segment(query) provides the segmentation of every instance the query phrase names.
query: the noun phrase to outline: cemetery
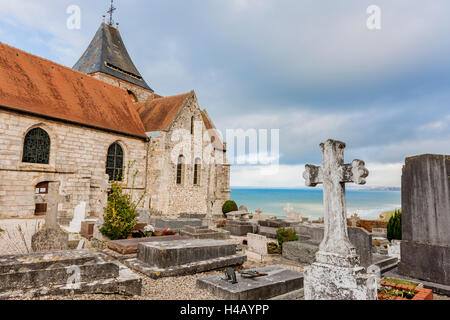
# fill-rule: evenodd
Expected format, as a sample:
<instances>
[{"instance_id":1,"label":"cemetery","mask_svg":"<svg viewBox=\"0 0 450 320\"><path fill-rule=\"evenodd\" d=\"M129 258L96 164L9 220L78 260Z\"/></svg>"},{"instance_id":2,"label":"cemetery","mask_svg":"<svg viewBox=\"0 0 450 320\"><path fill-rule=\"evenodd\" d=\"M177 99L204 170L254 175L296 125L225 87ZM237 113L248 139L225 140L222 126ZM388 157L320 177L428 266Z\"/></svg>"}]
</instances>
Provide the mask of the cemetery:
<instances>
[{"instance_id":1,"label":"cemetery","mask_svg":"<svg viewBox=\"0 0 450 320\"><path fill-rule=\"evenodd\" d=\"M252 215L245 206L226 214L226 219L199 213L182 213L178 218L153 215L148 211L139 209L130 227L121 231L119 238L113 239L107 216L97 219L85 216L82 205L77 210L73 220L62 226L58 219L58 204L66 201L67 195L59 195L60 183L49 183L49 194L36 196L38 201L48 203L48 209L42 224L32 232L26 252L0 255L0 299L38 299L42 297L109 299L165 299L174 297L163 288L173 286L179 299L277 300L432 300L436 297L450 296L448 232L450 216L448 173L450 162L449 156L424 155L406 159L403 171L402 212L396 211L389 221L360 219L357 214L347 215L344 183L364 184L369 174L364 162L356 159L348 165L343 163L345 143L329 140L320 145L323 156L323 166L306 165L304 176L307 186L314 187L323 183L324 220L310 221L287 205L285 218L264 216L259 212ZM399 230L403 232L402 240L398 239Z\"/></svg>"}]
</instances>

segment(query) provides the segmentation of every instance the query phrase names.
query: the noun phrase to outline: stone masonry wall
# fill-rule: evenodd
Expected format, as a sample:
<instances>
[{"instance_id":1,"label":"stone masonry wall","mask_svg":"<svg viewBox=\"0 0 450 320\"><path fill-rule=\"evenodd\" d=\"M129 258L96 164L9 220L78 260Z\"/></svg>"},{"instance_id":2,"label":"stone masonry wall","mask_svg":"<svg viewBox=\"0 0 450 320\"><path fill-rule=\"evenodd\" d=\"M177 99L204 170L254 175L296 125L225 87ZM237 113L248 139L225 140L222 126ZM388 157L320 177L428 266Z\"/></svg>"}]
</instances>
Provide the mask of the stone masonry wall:
<instances>
[{"instance_id":1,"label":"stone masonry wall","mask_svg":"<svg viewBox=\"0 0 450 320\"><path fill-rule=\"evenodd\" d=\"M107 83L126 90L130 90L135 96L137 100L136 102L140 102L141 103L147 101L148 98L154 95L154 93L141 87L135 85L131 83L112 77L102 73L98 72L99 73L92 74L93 77L101 80Z\"/></svg>"},{"instance_id":2,"label":"stone masonry wall","mask_svg":"<svg viewBox=\"0 0 450 320\"><path fill-rule=\"evenodd\" d=\"M61 181L60 193L67 196L67 201L61 204L59 208L60 220L67 222L73 217L74 208L82 202L87 202L87 213L96 216L102 213L102 206L99 201L105 193L101 186L105 184L105 170L107 150L112 143L117 142L122 146L125 154L124 163L125 167L131 161L136 161L133 169L138 169L140 173L136 176L133 195L137 198L144 191L145 173L146 142L142 139L129 137L92 129L10 112L0 111L0 218L11 217L30 217L34 215L35 205L34 201L35 187L39 182L56 181ZM23 141L27 132L35 127L39 127L45 130L51 138L50 161L49 165L43 165L22 163ZM132 183L130 177L125 176L124 183L124 189L130 191Z\"/></svg>"},{"instance_id":3,"label":"stone masonry wall","mask_svg":"<svg viewBox=\"0 0 450 320\"><path fill-rule=\"evenodd\" d=\"M151 208L161 211L165 215L177 215L184 212L197 213L210 213L215 212L220 213L223 202L229 199L229 166L210 162L214 157L216 151L206 147L210 145L210 140L204 137L206 130L197 101L193 94L179 113L168 132L161 132L159 137L152 138L150 145L149 170L149 192L151 199ZM177 185L176 180L178 155L183 155L186 161L184 168L183 181L181 185ZM199 185L194 185L194 163L197 158L202 159ZM194 134L191 136L191 119L194 115ZM222 151L220 157L227 159Z\"/></svg>"}]
</instances>

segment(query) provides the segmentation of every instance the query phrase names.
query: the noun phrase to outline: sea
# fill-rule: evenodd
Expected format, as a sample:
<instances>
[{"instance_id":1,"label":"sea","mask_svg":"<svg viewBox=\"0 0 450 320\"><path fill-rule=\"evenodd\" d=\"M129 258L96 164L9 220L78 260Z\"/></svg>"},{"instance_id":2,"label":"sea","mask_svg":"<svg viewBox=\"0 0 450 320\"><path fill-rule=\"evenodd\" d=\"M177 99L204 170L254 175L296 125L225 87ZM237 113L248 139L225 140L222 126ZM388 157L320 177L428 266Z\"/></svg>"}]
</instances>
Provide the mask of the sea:
<instances>
[{"instance_id":1,"label":"sea","mask_svg":"<svg viewBox=\"0 0 450 320\"><path fill-rule=\"evenodd\" d=\"M289 204L293 211L300 213L311 220L315 220L324 216L323 199L323 194L321 189L272 189L232 187L231 199L235 201L239 206L243 205L247 207L250 212L254 212L258 209L261 209L263 214L280 217L281 218L285 217L286 213L285 209ZM361 219L378 219L381 213L401 208L401 191L359 190L346 190L347 214L348 218L356 212Z\"/></svg>"}]
</instances>

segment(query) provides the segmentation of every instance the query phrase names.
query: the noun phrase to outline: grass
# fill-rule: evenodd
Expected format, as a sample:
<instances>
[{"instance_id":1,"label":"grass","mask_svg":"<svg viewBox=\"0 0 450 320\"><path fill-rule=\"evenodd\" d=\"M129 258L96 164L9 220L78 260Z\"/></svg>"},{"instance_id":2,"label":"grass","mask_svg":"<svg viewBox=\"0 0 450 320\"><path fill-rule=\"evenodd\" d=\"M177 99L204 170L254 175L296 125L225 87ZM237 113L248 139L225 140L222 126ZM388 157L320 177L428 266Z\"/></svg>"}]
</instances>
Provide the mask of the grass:
<instances>
[{"instance_id":1,"label":"grass","mask_svg":"<svg viewBox=\"0 0 450 320\"><path fill-rule=\"evenodd\" d=\"M384 278L383 281L389 283L400 284L415 287L416 287L419 285L416 283L403 280L396 279L392 278Z\"/></svg>"}]
</instances>

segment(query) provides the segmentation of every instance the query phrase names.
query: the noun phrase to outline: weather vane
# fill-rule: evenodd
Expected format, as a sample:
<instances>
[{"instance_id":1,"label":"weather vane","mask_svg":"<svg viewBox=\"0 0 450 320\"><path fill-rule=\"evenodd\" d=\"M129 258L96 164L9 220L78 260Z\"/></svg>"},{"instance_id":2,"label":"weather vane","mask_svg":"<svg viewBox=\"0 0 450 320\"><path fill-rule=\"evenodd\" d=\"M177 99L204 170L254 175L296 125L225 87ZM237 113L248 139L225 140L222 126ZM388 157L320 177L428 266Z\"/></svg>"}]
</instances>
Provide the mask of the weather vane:
<instances>
[{"instance_id":1,"label":"weather vane","mask_svg":"<svg viewBox=\"0 0 450 320\"><path fill-rule=\"evenodd\" d=\"M111 0L111 5L110 9L106 12L110 15L109 21L109 25L111 25L111 27L114 23L113 16L114 10L115 12L117 8L115 8L113 4L113 0Z\"/></svg>"}]
</instances>

